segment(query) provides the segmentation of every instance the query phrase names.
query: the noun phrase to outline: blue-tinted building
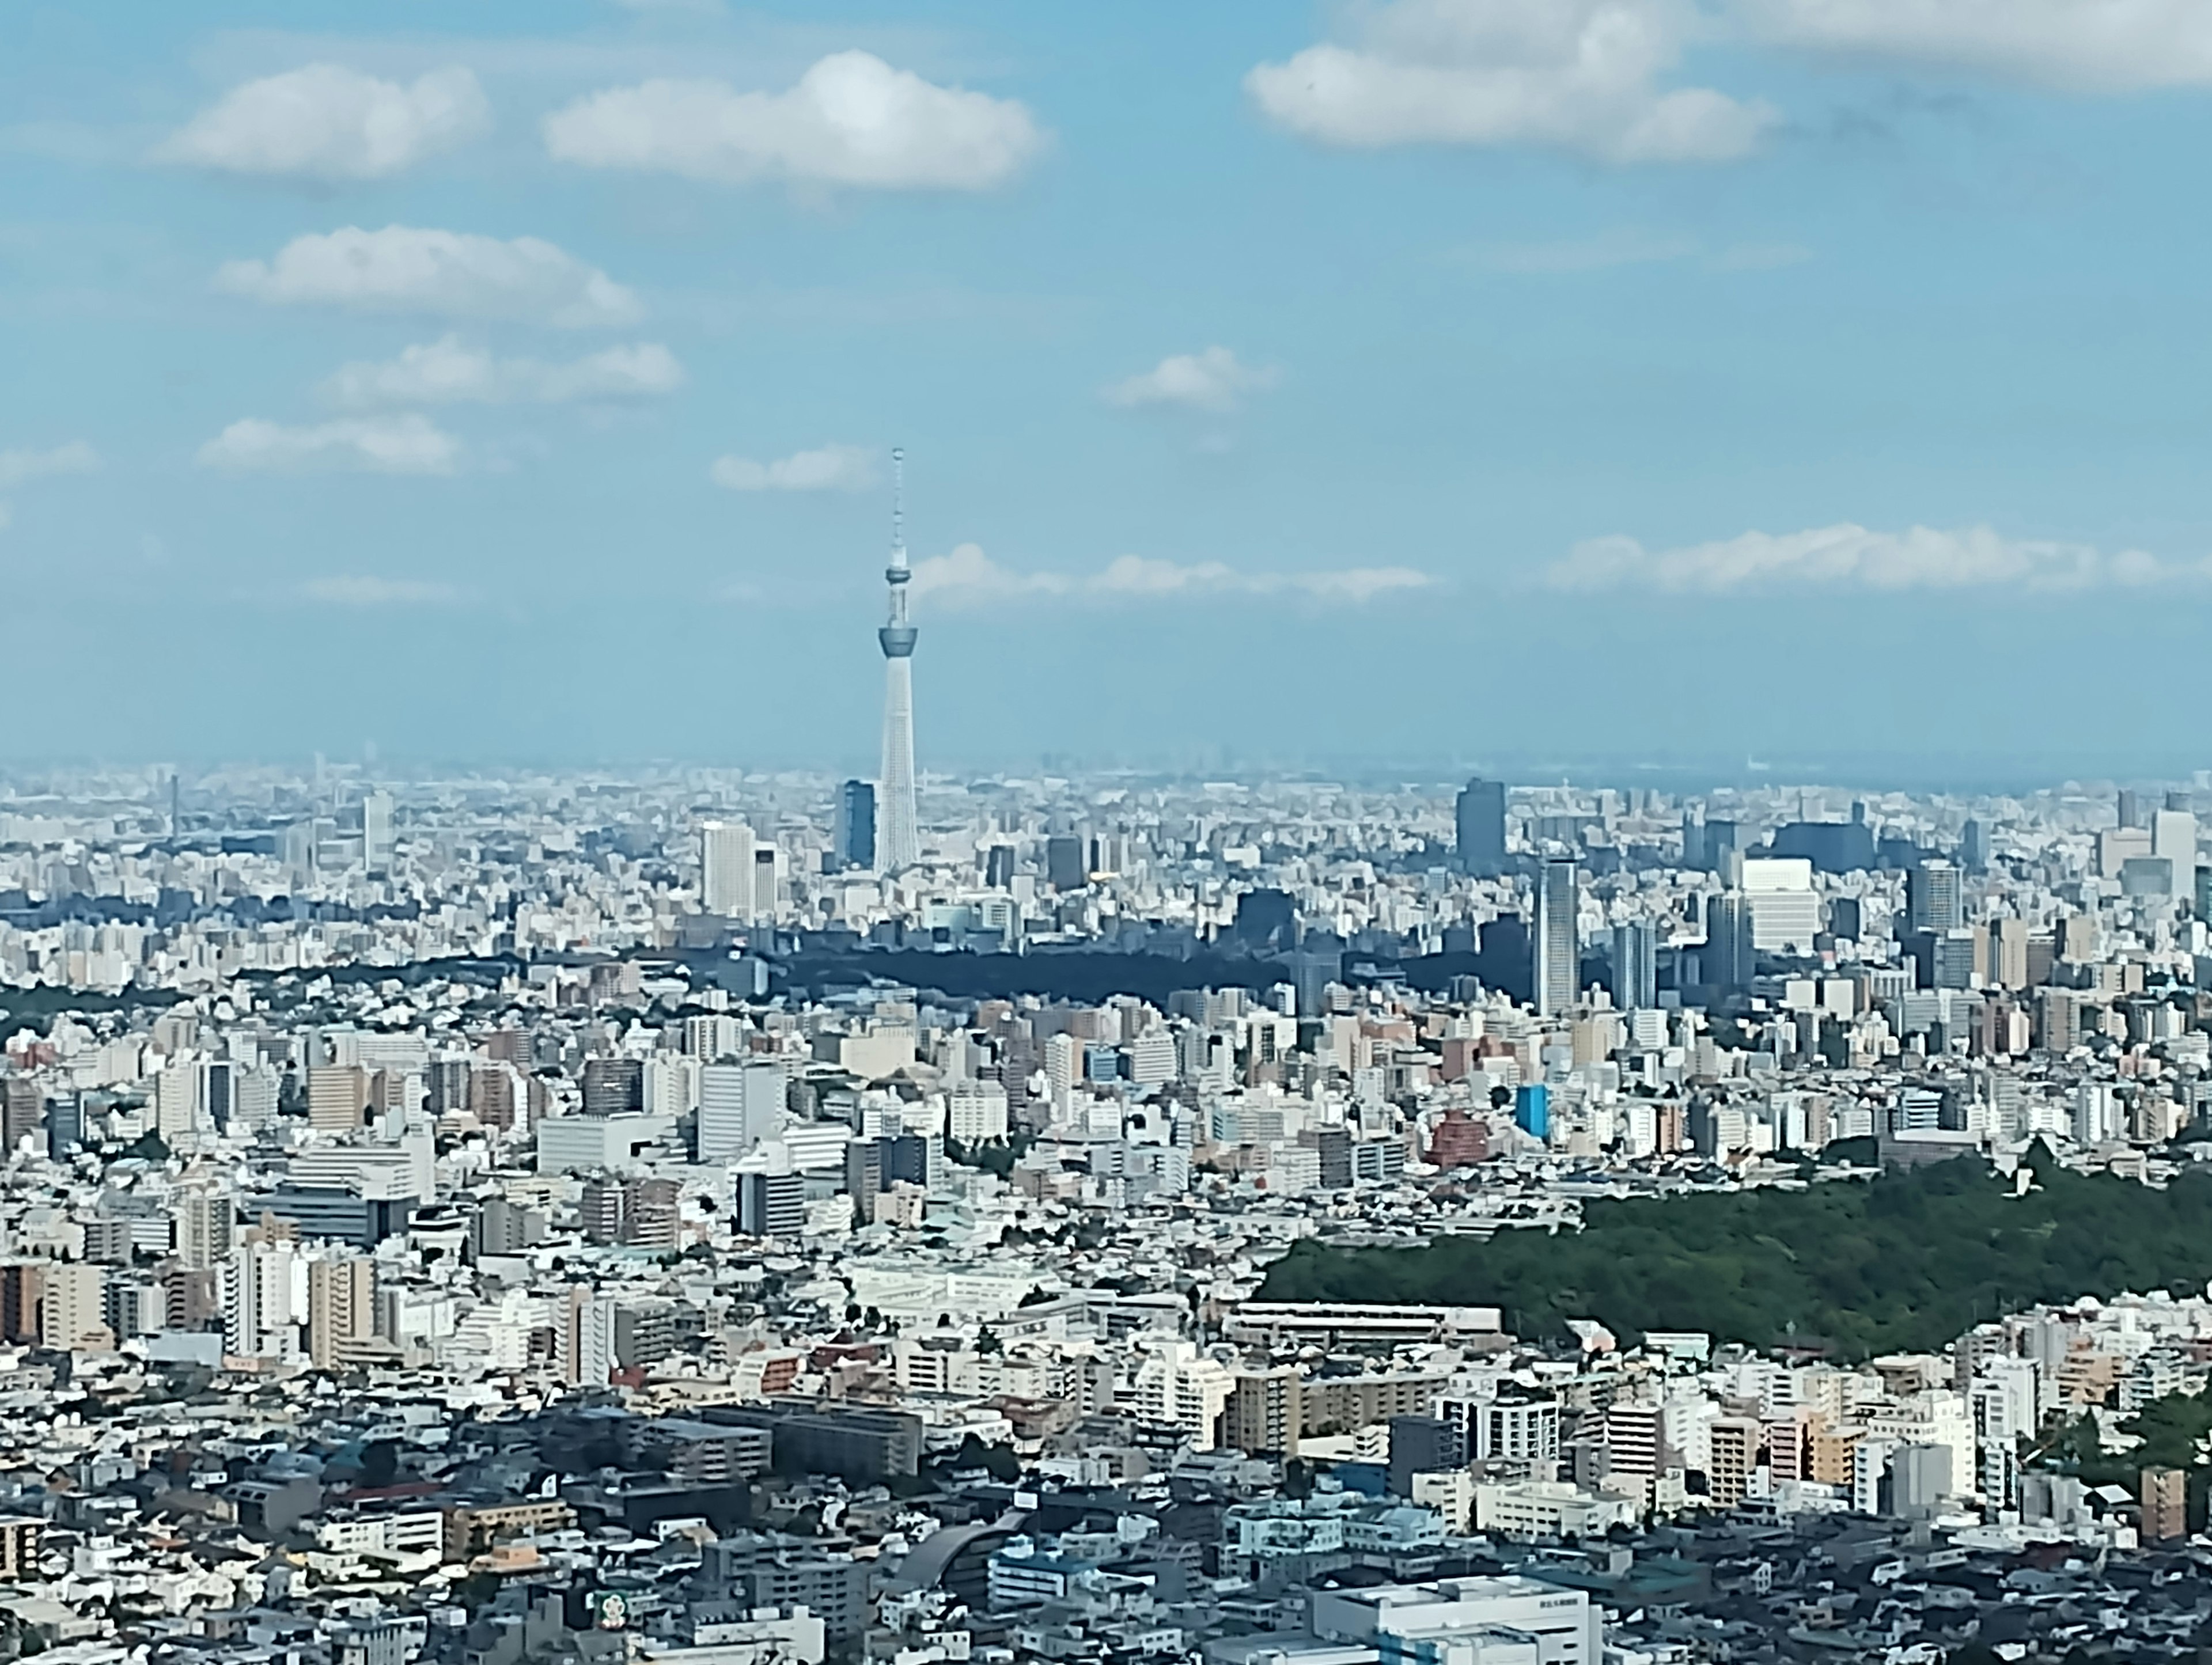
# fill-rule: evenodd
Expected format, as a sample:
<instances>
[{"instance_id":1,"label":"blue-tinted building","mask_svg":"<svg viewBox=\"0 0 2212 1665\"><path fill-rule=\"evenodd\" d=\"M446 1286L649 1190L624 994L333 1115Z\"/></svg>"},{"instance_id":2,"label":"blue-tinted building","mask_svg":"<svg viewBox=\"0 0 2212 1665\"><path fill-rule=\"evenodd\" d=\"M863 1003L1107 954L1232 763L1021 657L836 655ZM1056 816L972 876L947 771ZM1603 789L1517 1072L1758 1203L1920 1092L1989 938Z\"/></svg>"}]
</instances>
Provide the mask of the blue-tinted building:
<instances>
[{"instance_id":1,"label":"blue-tinted building","mask_svg":"<svg viewBox=\"0 0 2212 1665\"><path fill-rule=\"evenodd\" d=\"M840 790L836 825L835 850L838 859L844 866L872 868L876 857L876 793L872 783L856 779L845 781Z\"/></svg>"},{"instance_id":2,"label":"blue-tinted building","mask_svg":"<svg viewBox=\"0 0 2212 1665\"><path fill-rule=\"evenodd\" d=\"M1521 1130L1539 1139L1547 1139L1549 1128L1548 1087L1544 1083L1523 1085L1516 1090L1515 1106L1515 1123Z\"/></svg>"}]
</instances>

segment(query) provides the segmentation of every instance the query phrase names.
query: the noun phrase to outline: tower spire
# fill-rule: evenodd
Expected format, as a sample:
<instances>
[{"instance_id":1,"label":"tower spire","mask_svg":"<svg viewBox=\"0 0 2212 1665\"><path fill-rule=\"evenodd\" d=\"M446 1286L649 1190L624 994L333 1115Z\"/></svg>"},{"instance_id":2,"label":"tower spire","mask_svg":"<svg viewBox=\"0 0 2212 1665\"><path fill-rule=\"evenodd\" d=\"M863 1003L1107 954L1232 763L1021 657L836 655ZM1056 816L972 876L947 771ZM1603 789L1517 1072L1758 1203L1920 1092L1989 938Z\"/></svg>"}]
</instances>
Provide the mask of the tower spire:
<instances>
[{"instance_id":1,"label":"tower spire","mask_svg":"<svg viewBox=\"0 0 2212 1665\"><path fill-rule=\"evenodd\" d=\"M891 452L894 477L891 550L885 573L888 597L886 622L878 632L879 645L887 662L877 850L883 871L894 873L915 865L920 859L912 711L911 661L919 633L908 617L908 587L911 575L903 535L903 449L896 447Z\"/></svg>"}]
</instances>

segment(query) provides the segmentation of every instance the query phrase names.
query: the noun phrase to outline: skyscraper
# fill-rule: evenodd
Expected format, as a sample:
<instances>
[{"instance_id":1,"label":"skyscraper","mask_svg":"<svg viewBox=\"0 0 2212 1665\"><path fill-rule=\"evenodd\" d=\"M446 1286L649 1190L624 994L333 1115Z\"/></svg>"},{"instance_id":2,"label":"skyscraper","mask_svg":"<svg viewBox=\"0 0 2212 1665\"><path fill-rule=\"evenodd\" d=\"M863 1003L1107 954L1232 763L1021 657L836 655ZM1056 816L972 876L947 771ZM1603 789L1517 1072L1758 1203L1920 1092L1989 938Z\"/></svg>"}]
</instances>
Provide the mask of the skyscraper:
<instances>
[{"instance_id":1,"label":"skyscraper","mask_svg":"<svg viewBox=\"0 0 2212 1665\"><path fill-rule=\"evenodd\" d=\"M1656 1006L1656 931L1649 921L1626 922L1614 927L1613 946L1614 1004L1625 1010L1649 1009Z\"/></svg>"},{"instance_id":2,"label":"skyscraper","mask_svg":"<svg viewBox=\"0 0 2212 1665\"><path fill-rule=\"evenodd\" d=\"M902 528L902 449L894 448L893 542L885 576L889 592L888 618L878 635L887 665L876 850L884 872L896 873L915 866L920 858L913 724L911 660L919 632L908 621L907 587L910 576Z\"/></svg>"},{"instance_id":3,"label":"skyscraper","mask_svg":"<svg viewBox=\"0 0 2212 1665\"><path fill-rule=\"evenodd\" d=\"M390 793L379 789L368 793L362 803L364 862L369 872L380 875L389 872L394 857L396 844L393 823L394 802Z\"/></svg>"},{"instance_id":4,"label":"skyscraper","mask_svg":"<svg viewBox=\"0 0 2212 1665\"><path fill-rule=\"evenodd\" d=\"M702 902L705 913L748 922L752 917L755 865L755 839L751 828L743 822L709 821L702 824Z\"/></svg>"},{"instance_id":5,"label":"skyscraper","mask_svg":"<svg viewBox=\"0 0 2212 1665\"><path fill-rule=\"evenodd\" d=\"M1455 825L1457 854L1462 871L1474 874L1497 874L1504 869L1506 854L1506 791L1504 782L1473 778L1457 796Z\"/></svg>"},{"instance_id":6,"label":"skyscraper","mask_svg":"<svg viewBox=\"0 0 2212 1665\"><path fill-rule=\"evenodd\" d=\"M836 813L835 855L839 862L846 866L872 867L875 862L877 798L873 785L857 779L845 781L840 790Z\"/></svg>"},{"instance_id":7,"label":"skyscraper","mask_svg":"<svg viewBox=\"0 0 2212 1665\"><path fill-rule=\"evenodd\" d=\"M1946 861L1928 861L1907 872L1908 925L1911 931L1948 932L1963 922L1963 901L1960 871Z\"/></svg>"},{"instance_id":8,"label":"skyscraper","mask_svg":"<svg viewBox=\"0 0 2212 1665\"><path fill-rule=\"evenodd\" d=\"M1548 1017L1562 1014L1573 1006L1579 985L1577 918L1579 902L1577 871L1573 860L1546 860L1538 878L1534 962L1534 994L1539 1016Z\"/></svg>"}]
</instances>

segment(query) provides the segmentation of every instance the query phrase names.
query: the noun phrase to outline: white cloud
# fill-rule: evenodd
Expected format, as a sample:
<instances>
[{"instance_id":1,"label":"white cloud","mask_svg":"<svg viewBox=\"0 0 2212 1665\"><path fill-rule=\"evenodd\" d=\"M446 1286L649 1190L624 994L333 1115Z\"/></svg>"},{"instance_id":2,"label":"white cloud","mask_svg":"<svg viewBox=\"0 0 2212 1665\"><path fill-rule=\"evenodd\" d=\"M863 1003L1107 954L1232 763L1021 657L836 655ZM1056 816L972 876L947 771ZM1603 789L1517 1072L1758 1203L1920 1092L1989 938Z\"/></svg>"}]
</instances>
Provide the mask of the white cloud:
<instances>
[{"instance_id":1,"label":"white cloud","mask_svg":"<svg viewBox=\"0 0 2212 1665\"><path fill-rule=\"evenodd\" d=\"M356 575L327 577L309 581L301 586L301 594L308 600L334 605L362 608L447 605L460 599L460 593L454 586L441 582Z\"/></svg>"},{"instance_id":2,"label":"white cloud","mask_svg":"<svg viewBox=\"0 0 2212 1665\"><path fill-rule=\"evenodd\" d=\"M244 419L231 424L199 450L197 459L202 465L236 471L290 472L331 470L402 475L448 475L456 471L461 459L461 442L418 414L368 419L348 419L307 426L287 426L260 419Z\"/></svg>"},{"instance_id":3,"label":"white cloud","mask_svg":"<svg viewBox=\"0 0 2212 1665\"><path fill-rule=\"evenodd\" d=\"M672 393L685 380L681 365L665 346L651 343L612 347L563 364L524 358L501 359L449 333L437 341L407 346L394 360L343 364L323 386L325 398L347 409L447 404L556 403L631 398Z\"/></svg>"},{"instance_id":4,"label":"white cloud","mask_svg":"<svg viewBox=\"0 0 2212 1665\"><path fill-rule=\"evenodd\" d=\"M817 449L799 452L787 458L765 463L732 455L717 459L708 471L714 483L733 490L856 491L870 489L878 480L874 453L864 447L830 443Z\"/></svg>"},{"instance_id":5,"label":"white cloud","mask_svg":"<svg viewBox=\"0 0 2212 1665\"><path fill-rule=\"evenodd\" d=\"M549 154L560 160L597 167L658 171L720 184L772 180L884 190L982 190L1005 184L1042 149L1045 138L1024 104L967 90L938 86L864 52L847 51L822 58L781 93L741 92L714 81L659 79L591 94L547 117L543 130Z\"/></svg>"},{"instance_id":6,"label":"white cloud","mask_svg":"<svg viewBox=\"0 0 2212 1665\"><path fill-rule=\"evenodd\" d=\"M1497 245L1478 251L1477 263L1492 270L1522 275L1563 275L1604 270L1627 265L1673 262L1696 254L1699 246L1694 240L1632 229L1613 229L1582 238L1549 242Z\"/></svg>"},{"instance_id":7,"label":"white cloud","mask_svg":"<svg viewBox=\"0 0 2212 1665\"><path fill-rule=\"evenodd\" d=\"M956 603L983 604L1041 597L1100 601L1134 601L1204 594L1261 596L1282 595L1346 604L1363 604L1381 595L1427 587L1434 582L1428 574L1404 567L1362 568L1297 573L1251 573L1212 562L1187 564L1134 556L1121 556L1095 574L1014 570L997 564L973 543L958 545L947 555L925 558L913 567L912 589L916 598L937 595Z\"/></svg>"},{"instance_id":8,"label":"white cloud","mask_svg":"<svg viewBox=\"0 0 2212 1665\"><path fill-rule=\"evenodd\" d=\"M1623 535L1580 544L1542 575L1549 586L1572 591L1639 590L1712 594L1792 590L1893 592L1917 590L2004 589L2068 592L2108 586L2133 587L2212 578L2212 560L2171 563L2136 550L2108 554L2085 544L2009 538L1983 525L1954 531L1917 526L1900 532L1879 532L1849 523L1784 534L1750 532L1730 539L1656 551Z\"/></svg>"},{"instance_id":9,"label":"white cloud","mask_svg":"<svg viewBox=\"0 0 2212 1665\"><path fill-rule=\"evenodd\" d=\"M1662 86L1698 21L1692 0L1398 0L1360 13L1355 44L1323 43L1249 72L1244 85L1264 113L1280 125L1320 143L1357 149L1418 143L1544 146L1610 162L1716 161L1740 157L1753 149L1777 117L1763 101L1744 102L1708 88Z\"/></svg>"},{"instance_id":10,"label":"white cloud","mask_svg":"<svg viewBox=\"0 0 2212 1665\"><path fill-rule=\"evenodd\" d=\"M363 311L419 313L544 323L562 327L610 326L633 323L644 310L631 291L550 243L529 236L504 240L483 235L394 225L374 232L354 227L295 238L269 261L233 261L220 268L215 282L222 290L274 304L323 304Z\"/></svg>"},{"instance_id":11,"label":"white cloud","mask_svg":"<svg viewBox=\"0 0 2212 1665\"><path fill-rule=\"evenodd\" d=\"M423 75L410 85L382 80L337 64L318 63L238 86L155 149L154 160L242 173L300 177L333 181L386 179L482 134L489 127L489 108L475 76L465 68L448 67Z\"/></svg>"},{"instance_id":12,"label":"white cloud","mask_svg":"<svg viewBox=\"0 0 2212 1665\"><path fill-rule=\"evenodd\" d=\"M1272 386L1279 378L1273 369L1243 365L1230 349L1216 345L1195 354L1175 355L1163 359L1153 369L1110 385L1103 392L1109 402L1126 408L1164 404L1218 412L1234 409L1244 393Z\"/></svg>"},{"instance_id":13,"label":"white cloud","mask_svg":"<svg viewBox=\"0 0 2212 1665\"><path fill-rule=\"evenodd\" d=\"M43 450L12 449L0 450L0 489L12 488L46 477L91 471L99 465L98 455L88 443L80 441Z\"/></svg>"},{"instance_id":14,"label":"white cloud","mask_svg":"<svg viewBox=\"0 0 2212 1665\"><path fill-rule=\"evenodd\" d=\"M2212 85L2212 10L2200 0L1736 0L1737 9L1755 32L1771 40L1824 51L1960 69L2075 92L2112 93L2167 87Z\"/></svg>"}]
</instances>

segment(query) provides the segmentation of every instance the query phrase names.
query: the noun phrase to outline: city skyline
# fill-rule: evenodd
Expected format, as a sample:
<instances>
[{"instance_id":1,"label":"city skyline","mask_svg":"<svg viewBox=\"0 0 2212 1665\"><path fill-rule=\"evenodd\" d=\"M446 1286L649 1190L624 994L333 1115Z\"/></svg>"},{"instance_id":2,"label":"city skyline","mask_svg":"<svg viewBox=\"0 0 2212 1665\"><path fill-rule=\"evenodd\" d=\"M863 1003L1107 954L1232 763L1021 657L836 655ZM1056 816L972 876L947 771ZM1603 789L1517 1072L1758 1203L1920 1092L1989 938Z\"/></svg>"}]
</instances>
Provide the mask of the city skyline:
<instances>
[{"instance_id":1,"label":"city skyline","mask_svg":"<svg viewBox=\"0 0 2212 1665\"><path fill-rule=\"evenodd\" d=\"M1151 13L1048 19L1005 5L938 5L903 21L569 1L531 9L331 7L312 32L272 5L145 17L124 38L88 11L19 10L3 27L0 323L19 369L0 420L0 553L17 597L16 708L0 757L306 756L731 759L716 680L733 652L783 708L736 760L867 769L878 726L856 631L890 440L919 441L915 615L933 634L929 757L949 768L1040 757L1180 763L1208 749L1290 766L1365 754L1507 769L1564 758L2045 761L2046 773L2197 767L2179 702L2147 700L2117 760L2098 701L2045 699L2050 665L2183 664L2205 608L2191 222L2142 157L2186 153L2206 121L2204 55L2181 22L2063 7L2023 45L1980 13L1920 35L1871 3L1825 34L1784 0L1713 6L1700 33L1652 0L1605 0L1653 32L1651 60L1586 82L1559 72L1559 39L1511 36L1515 7L1440 6L1439 74L1481 112L1486 52L1522 53L1547 103L1540 115L1383 124L1296 92L1316 64L1397 86L1415 14L1219 13L1166 27ZM810 116L836 88L905 104L907 159L886 169ZM171 630L197 645L161 658L157 698L104 667ZM1324 666L1346 696L1281 702L1285 663ZM1695 106L1720 124L1658 145L1637 120ZM669 76L695 79L702 102L656 104ZM554 653L614 674L549 675ZM730 109L769 124L712 139Z\"/></svg>"}]
</instances>

